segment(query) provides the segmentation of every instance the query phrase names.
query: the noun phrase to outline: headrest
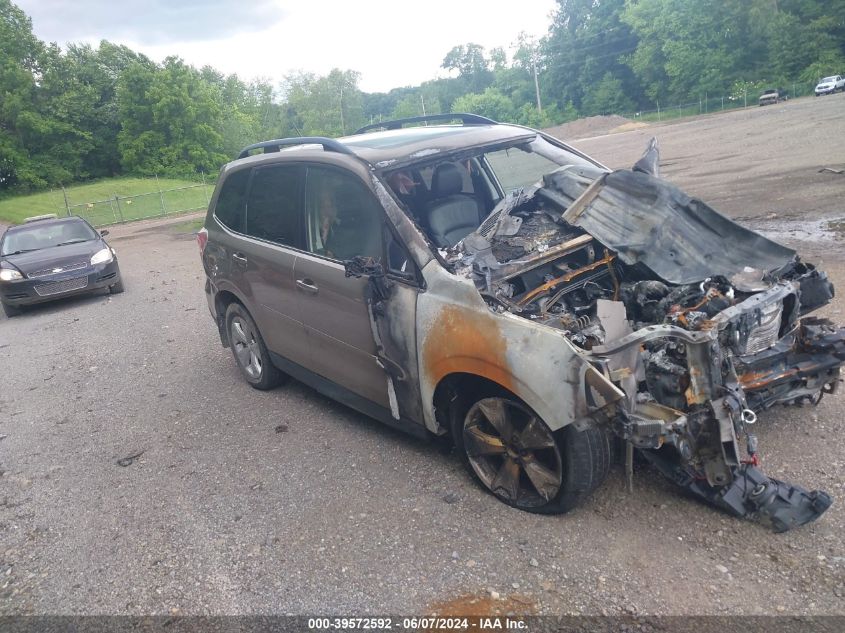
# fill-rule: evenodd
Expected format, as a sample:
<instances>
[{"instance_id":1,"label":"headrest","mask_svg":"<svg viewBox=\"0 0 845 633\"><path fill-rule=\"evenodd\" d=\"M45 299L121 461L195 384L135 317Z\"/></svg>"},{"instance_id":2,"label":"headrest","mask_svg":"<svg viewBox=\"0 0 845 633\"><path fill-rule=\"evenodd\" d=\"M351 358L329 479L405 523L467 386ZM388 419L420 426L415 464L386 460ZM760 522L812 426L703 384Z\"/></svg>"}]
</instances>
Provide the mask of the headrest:
<instances>
[{"instance_id":1,"label":"headrest","mask_svg":"<svg viewBox=\"0 0 845 633\"><path fill-rule=\"evenodd\" d=\"M462 174L458 166L453 163L444 163L437 166L432 177L432 189L435 197L443 197L459 193L463 190L463 179Z\"/></svg>"}]
</instances>

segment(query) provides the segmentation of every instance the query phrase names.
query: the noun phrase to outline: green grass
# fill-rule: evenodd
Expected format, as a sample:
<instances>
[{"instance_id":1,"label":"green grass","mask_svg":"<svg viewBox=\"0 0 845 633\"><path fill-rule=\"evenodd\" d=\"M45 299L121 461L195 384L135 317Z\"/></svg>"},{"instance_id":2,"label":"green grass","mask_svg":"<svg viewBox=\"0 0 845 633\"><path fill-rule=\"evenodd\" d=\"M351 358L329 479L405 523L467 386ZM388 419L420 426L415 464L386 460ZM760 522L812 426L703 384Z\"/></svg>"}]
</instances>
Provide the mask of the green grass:
<instances>
[{"instance_id":1,"label":"green grass","mask_svg":"<svg viewBox=\"0 0 845 633\"><path fill-rule=\"evenodd\" d=\"M95 225L103 225L205 208L214 183L207 179L207 187L195 186L202 183L175 179L115 178L66 188L67 202L72 214L83 216ZM19 223L26 217L50 213L67 214L64 195L60 188L52 191L14 197L0 200L0 221ZM163 193L159 195L159 186Z\"/></svg>"}]
</instances>

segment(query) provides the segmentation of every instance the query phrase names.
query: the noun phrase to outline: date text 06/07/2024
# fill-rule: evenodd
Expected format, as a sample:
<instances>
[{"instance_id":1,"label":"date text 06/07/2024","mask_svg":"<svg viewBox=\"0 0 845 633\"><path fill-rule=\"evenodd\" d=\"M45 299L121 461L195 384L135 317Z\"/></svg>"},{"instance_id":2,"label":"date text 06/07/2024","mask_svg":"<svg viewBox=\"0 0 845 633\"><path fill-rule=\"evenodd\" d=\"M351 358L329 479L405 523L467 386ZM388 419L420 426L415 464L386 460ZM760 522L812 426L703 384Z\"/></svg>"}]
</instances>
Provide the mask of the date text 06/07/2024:
<instances>
[{"instance_id":1,"label":"date text 06/07/2024","mask_svg":"<svg viewBox=\"0 0 845 633\"><path fill-rule=\"evenodd\" d=\"M425 616L400 618L384 617L352 617L308 618L308 630L364 630L376 632L382 631L401 630L415 631L420 630L519 630L524 631L528 630L527 622L523 619L516 617L483 616L467 617L446 617Z\"/></svg>"}]
</instances>

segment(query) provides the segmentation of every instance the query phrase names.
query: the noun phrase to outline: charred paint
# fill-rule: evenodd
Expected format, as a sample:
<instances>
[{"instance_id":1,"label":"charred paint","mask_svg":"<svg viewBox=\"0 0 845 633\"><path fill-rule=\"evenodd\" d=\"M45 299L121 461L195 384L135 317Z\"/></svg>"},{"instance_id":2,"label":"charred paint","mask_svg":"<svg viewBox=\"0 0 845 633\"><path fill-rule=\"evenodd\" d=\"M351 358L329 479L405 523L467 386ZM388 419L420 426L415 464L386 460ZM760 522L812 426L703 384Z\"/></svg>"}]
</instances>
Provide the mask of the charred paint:
<instances>
[{"instance_id":1,"label":"charred paint","mask_svg":"<svg viewBox=\"0 0 845 633\"><path fill-rule=\"evenodd\" d=\"M507 360L507 352L508 342L495 318L491 315L486 315L454 305L446 305L441 309L424 342L424 370L430 379L435 382L452 373L469 373L487 378L512 391L516 391Z\"/></svg>"}]
</instances>

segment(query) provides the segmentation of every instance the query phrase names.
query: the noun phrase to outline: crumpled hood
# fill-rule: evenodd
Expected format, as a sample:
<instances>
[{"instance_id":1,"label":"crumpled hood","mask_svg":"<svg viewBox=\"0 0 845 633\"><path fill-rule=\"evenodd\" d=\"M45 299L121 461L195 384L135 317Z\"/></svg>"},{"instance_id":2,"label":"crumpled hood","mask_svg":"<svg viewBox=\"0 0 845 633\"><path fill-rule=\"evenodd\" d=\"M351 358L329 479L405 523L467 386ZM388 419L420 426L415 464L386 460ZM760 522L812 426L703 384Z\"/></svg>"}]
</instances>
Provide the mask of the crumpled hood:
<instances>
[{"instance_id":1,"label":"crumpled hood","mask_svg":"<svg viewBox=\"0 0 845 633\"><path fill-rule=\"evenodd\" d=\"M630 170L620 170L601 175L585 188L584 174L566 168L544 176L543 188L537 194L545 192L550 199L569 202L580 189L581 195L567 205L563 218L567 223L582 228L607 247L617 252L620 259L629 265L644 264L667 283L686 284L699 282L709 277L722 276L730 279L741 275L761 279L764 273L783 267L795 258L795 252L741 226L713 209L702 201L692 198L670 183L646 173Z\"/></svg>"},{"instance_id":2,"label":"crumpled hood","mask_svg":"<svg viewBox=\"0 0 845 633\"><path fill-rule=\"evenodd\" d=\"M50 268L57 268L74 263L90 259L93 254L107 246L100 238L83 242L36 250L15 255L8 255L1 258L20 270L25 275Z\"/></svg>"}]
</instances>

